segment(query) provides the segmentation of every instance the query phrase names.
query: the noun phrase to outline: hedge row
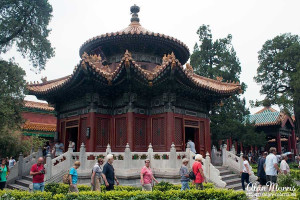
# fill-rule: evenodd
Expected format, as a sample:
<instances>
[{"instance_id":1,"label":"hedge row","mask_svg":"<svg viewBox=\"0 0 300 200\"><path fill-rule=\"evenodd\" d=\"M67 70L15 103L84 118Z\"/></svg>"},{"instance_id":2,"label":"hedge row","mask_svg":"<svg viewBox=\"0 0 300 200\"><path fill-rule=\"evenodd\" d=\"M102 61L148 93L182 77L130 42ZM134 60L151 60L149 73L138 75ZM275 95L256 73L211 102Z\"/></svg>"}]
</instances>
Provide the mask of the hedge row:
<instances>
[{"instance_id":1,"label":"hedge row","mask_svg":"<svg viewBox=\"0 0 300 200\"><path fill-rule=\"evenodd\" d=\"M65 184L57 183L50 183L45 186L45 190L46 192L50 192L53 194L51 195L60 194L67 194L69 189L69 185ZM156 190L164 192L164 191L173 190L179 190L181 189L181 185L174 185L170 183L166 182L160 182L159 184L154 186L153 190ZM141 187L127 186L115 186L115 191L141 191L142 189ZM78 185L78 188L80 192L83 191L91 191L91 187L86 185ZM204 189L214 188L214 185L211 183L208 183L204 184ZM104 191L105 193L105 187L103 184L101 187L101 191ZM191 188L195 188L195 186L191 184L190 185Z\"/></svg>"},{"instance_id":2,"label":"hedge row","mask_svg":"<svg viewBox=\"0 0 300 200\"><path fill-rule=\"evenodd\" d=\"M56 194L53 197L51 192L42 192L32 193L21 191L14 190L0 191L1 199L11 199L22 200L48 200L52 199L57 200L95 200L154 200L163 200L196 199L202 199L235 200L246 200L246 194L241 191L237 192L232 190L216 189L211 188L204 190L199 190L193 189L186 191L175 190L171 190L163 192L161 191L155 190L151 192L141 191L113 191L105 192L83 191L78 193Z\"/></svg>"}]
</instances>

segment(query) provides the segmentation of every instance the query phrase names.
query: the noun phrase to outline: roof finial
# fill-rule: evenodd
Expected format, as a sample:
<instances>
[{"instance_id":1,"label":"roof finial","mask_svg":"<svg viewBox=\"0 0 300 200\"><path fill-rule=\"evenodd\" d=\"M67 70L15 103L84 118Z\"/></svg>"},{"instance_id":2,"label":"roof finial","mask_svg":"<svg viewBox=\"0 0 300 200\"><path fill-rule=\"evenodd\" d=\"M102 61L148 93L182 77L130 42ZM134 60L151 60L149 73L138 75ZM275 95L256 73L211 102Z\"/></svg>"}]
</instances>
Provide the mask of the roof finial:
<instances>
[{"instance_id":1,"label":"roof finial","mask_svg":"<svg viewBox=\"0 0 300 200\"><path fill-rule=\"evenodd\" d=\"M138 14L136 14L140 11L140 7L135 4L134 5L130 7L130 10L132 15L131 22L135 22L133 21L138 22L139 22Z\"/></svg>"}]
</instances>

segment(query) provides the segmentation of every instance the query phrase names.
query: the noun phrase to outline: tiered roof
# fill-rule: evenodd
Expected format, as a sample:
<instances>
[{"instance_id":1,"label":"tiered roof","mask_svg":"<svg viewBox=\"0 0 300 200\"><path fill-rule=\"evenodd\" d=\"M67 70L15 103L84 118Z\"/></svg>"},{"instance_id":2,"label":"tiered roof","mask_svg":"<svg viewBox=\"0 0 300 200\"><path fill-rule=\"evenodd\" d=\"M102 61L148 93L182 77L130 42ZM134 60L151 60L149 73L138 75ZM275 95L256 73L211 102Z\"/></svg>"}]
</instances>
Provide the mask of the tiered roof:
<instances>
[{"instance_id":1,"label":"tiered roof","mask_svg":"<svg viewBox=\"0 0 300 200\"><path fill-rule=\"evenodd\" d=\"M43 110L48 111L54 111L54 108L48 105L50 104L46 103L38 102L30 101L24 101L24 104L25 108L31 108Z\"/></svg>"},{"instance_id":2,"label":"tiered roof","mask_svg":"<svg viewBox=\"0 0 300 200\"><path fill-rule=\"evenodd\" d=\"M50 94L52 92L57 91L64 87L68 87L73 81L81 71L88 71L90 72L105 84L108 86L113 85L116 81L121 76L121 72L127 68L133 69L136 73L135 75L143 79L150 87L155 85L162 76L166 76L167 73L165 73L167 69L176 70L182 74L190 83L193 87L206 90L219 95L230 95L237 92L241 91L241 87L239 83L232 82L232 83L223 82L220 80L215 80L194 74L192 66L191 67L188 63L185 68L180 63L176 58L174 54L165 55L162 60L163 60L162 65L158 65L152 70L148 70L144 69L132 59L131 54L127 51L126 51L121 61L114 71L109 65L104 66L101 61L101 57L96 55L89 55L84 53L82 57L81 63L75 67L73 74L56 80L48 81L41 83L37 83L29 84L27 87L30 93L34 95L46 94Z\"/></svg>"}]
</instances>

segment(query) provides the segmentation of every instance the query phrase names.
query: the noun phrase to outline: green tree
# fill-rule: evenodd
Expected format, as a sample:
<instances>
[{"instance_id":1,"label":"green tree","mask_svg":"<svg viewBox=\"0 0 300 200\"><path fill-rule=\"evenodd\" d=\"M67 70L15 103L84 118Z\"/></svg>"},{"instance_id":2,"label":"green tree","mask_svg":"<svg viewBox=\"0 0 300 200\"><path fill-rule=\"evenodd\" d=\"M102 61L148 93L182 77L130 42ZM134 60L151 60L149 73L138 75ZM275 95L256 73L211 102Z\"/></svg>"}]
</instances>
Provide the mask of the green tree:
<instances>
[{"instance_id":1,"label":"green tree","mask_svg":"<svg viewBox=\"0 0 300 200\"><path fill-rule=\"evenodd\" d=\"M51 30L47 28L47 27L52 16L52 6L48 2L48 0L1 0L0 7L0 54L6 52L15 44L18 50L24 57L28 57L32 63L34 68L38 68L40 70L44 69L47 60L54 56L54 50L51 46L50 42L47 38Z\"/></svg>"},{"instance_id":2,"label":"green tree","mask_svg":"<svg viewBox=\"0 0 300 200\"><path fill-rule=\"evenodd\" d=\"M199 44L195 43L194 51L191 57L191 64L197 74L214 79L218 77L222 77L224 81L240 81L241 65L231 42L233 37L230 34L226 37L214 41L211 32L209 25L201 25L197 32L199 36ZM215 106L212 110L210 118L211 120L211 125L212 139L214 144L217 144L218 140L229 139L230 137L234 140L241 141L242 136L245 129L243 122L246 115L249 114L249 110L245 106L245 99L241 99L241 94L237 94L223 101L224 106ZM243 82L241 85L244 92L246 88L246 85ZM247 141L245 141L245 145L248 145Z\"/></svg>"},{"instance_id":3,"label":"green tree","mask_svg":"<svg viewBox=\"0 0 300 200\"><path fill-rule=\"evenodd\" d=\"M15 152L11 149L19 149L18 144L19 146L18 140L17 133L23 121L21 114L23 104L24 96L25 82L24 77L25 73L23 69L16 64L11 61L8 62L0 59L0 140L1 150L2 156L10 152Z\"/></svg>"},{"instance_id":4,"label":"green tree","mask_svg":"<svg viewBox=\"0 0 300 200\"><path fill-rule=\"evenodd\" d=\"M298 35L293 35L289 33L285 33L277 36L272 39L265 42L262 48L258 53L259 66L257 70L257 76L254 77L254 80L258 83L262 85L260 93L266 95L266 99L262 101L257 101L255 106L261 105L266 102L272 105L277 104L284 110L295 114L296 122L296 131L299 136L300 110L300 39Z\"/></svg>"}]
</instances>

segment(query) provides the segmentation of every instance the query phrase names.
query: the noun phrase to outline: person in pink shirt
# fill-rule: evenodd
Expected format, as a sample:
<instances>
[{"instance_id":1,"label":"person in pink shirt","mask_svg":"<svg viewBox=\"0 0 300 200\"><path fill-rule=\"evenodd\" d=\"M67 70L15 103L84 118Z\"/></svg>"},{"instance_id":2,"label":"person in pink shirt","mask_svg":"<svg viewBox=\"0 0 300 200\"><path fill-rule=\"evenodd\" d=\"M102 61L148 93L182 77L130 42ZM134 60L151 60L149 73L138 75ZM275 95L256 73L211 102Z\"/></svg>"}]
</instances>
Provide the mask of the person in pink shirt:
<instances>
[{"instance_id":1,"label":"person in pink shirt","mask_svg":"<svg viewBox=\"0 0 300 200\"><path fill-rule=\"evenodd\" d=\"M141 182L143 190L148 191L152 191L152 180L154 180L157 184L158 182L154 177L152 171L150 167L150 160L148 159L145 160L145 165L141 170Z\"/></svg>"},{"instance_id":2,"label":"person in pink shirt","mask_svg":"<svg viewBox=\"0 0 300 200\"><path fill-rule=\"evenodd\" d=\"M196 180L195 178L194 182L196 185L196 189L199 189L199 187L202 191L203 187L203 183L204 181L207 182L206 179L205 175L204 174L202 164L201 162L203 158L202 155L198 154L195 157L195 162L193 164L192 169L196 177Z\"/></svg>"}]
</instances>

